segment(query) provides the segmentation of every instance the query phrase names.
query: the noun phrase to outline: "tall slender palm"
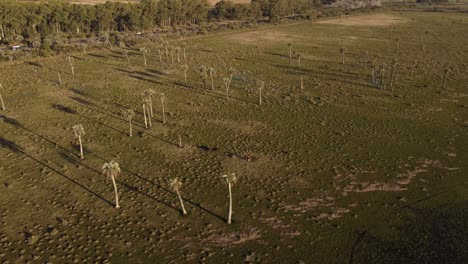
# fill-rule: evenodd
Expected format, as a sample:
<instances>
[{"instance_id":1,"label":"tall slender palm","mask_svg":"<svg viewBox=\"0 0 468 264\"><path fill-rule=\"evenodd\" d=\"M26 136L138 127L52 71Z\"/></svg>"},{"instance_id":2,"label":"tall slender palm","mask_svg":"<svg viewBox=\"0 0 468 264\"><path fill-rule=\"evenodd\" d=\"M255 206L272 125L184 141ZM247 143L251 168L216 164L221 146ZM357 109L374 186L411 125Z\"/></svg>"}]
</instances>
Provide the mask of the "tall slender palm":
<instances>
[{"instance_id":1,"label":"tall slender palm","mask_svg":"<svg viewBox=\"0 0 468 264\"><path fill-rule=\"evenodd\" d=\"M446 89L447 85L447 81L449 77L449 75L451 71L449 67L447 65L444 69L443 76L444 77L443 82L443 89Z\"/></svg>"},{"instance_id":2,"label":"tall slender palm","mask_svg":"<svg viewBox=\"0 0 468 264\"><path fill-rule=\"evenodd\" d=\"M181 61L180 56L180 52L181 48L180 47L176 47L177 58L177 62L180 63Z\"/></svg>"},{"instance_id":3,"label":"tall slender palm","mask_svg":"<svg viewBox=\"0 0 468 264\"><path fill-rule=\"evenodd\" d=\"M301 53L297 53L297 56L296 54L298 61L298 65L300 68L301 64L302 54Z\"/></svg>"},{"instance_id":4,"label":"tall slender palm","mask_svg":"<svg viewBox=\"0 0 468 264\"><path fill-rule=\"evenodd\" d=\"M142 105L144 118L145 128L149 129L148 128L148 126L150 127L152 126L151 121L151 119L149 111L149 107L150 101L147 97L143 97L142 101Z\"/></svg>"},{"instance_id":5,"label":"tall slender palm","mask_svg":"<svg viewBox=\"0 0 468 264\"><path fill-rule=\"evenodd\" d=\"M150 51L149 48L143 47L141 49L140 47L140 52L143 56L144 60L144 65L145 67L147 66L146 53L147 55Z\"/></svg>"},{"instance_id":6,"label":"tall slender palm","mask_svg":"<svg viewBox=\"0 0 468 264\"><path fill-rule=\"evenodd\" d=\"M3 111L7 110L6 109L3 99L2 94L3 87L1 83L0 85L0 100L1 106Z\"/></svg>"},{"instance_id":7,"label":"tall slender palm","mask_svg":"<svg viewBox=\"0 0 468 264\"><path fill-rule=\"evenodd\" d=\"M165 104L167 100L167 98L165 94L166 93L160 93L160 97L162 109L163 124L164 126L166 125L165 110Z\"/></svg>"},{"instance_id":8,"label":"tall slender palm","mask_svg":"<svg viewBox=\"0 0 468 264\"><path fill-rule=\"evenodd\" d=\"M400 44L401 39L402 38L398 37L396 39L395 37L396 47L396 53L398 56L399 52Z\"/></svg>"},{"instance_id":9,"label":"tall slender palm","mask_svg":"<svg viewBox=\"0 0 468 264\"><path fill-rule=\"evenodd\" d=\"M215 91L214 90L214 76L216 72L216 70L212 67L210 67L209 70L209 74L211 81L211 90Z\"/></svg>"},{"instance_id":10,"label":"tall slender palm","mask_svg":"<svg viewBox=\"0 0 468 264\"><path fill-rule=\"evenodd\" d=\"M135 113L133 109L127 109L123 111L122 114L127 121L129 121L129 136L132 136L132 121L135 115Z\"/></svg>"},{"instance_id":11,"label":"tall slender palm","mask_svg":"<svg viewBox=\"0 0 468 264\"><path fill-rule=\"evenodd\" d=\"M183 51L183 60L186 61L186 55L187 43L183 43L182 49Z\"/></svg>"},{"instance_id":12,"label":"tall slender palm","mask_svg":"<svg viewBox=\"0 0 468 264\"><path fill-rule=\"evenodd\" d=\"M229 76L229 87L230 87L233 77L234 72L235 74L236 69L234 67L230 67L228 70Z\"/></svg>"},{"instance_id":13,"label":"tall slender palm","mask_svg":"<svg viewBox=\"0 0 468 264\"><path fill-rule=\"evenodd\" d=\"M185 64L181 66L184 76L184 83L187 83L187 73L189 69L189 68L188 64Z\"/></svg>"},{"instance_id":14,"label":"tall slender palm","mask_svg":"<svg viewBox=\"0 0 468 264\"><path fill-rule=\"evenodd\" d=\"M112 160L112 161L103 164L101 170L104 175L111 179L114 187L115 195L116 206L115 206L117 209L120 208L119 201L118 191L116 183L116 178L119 174L121 171L120 167L118 163Z\"/></svg>"},{"instance_id":15,"label":"tall slender palm","mask_svg":"<svg viewBox=\"0 0 468 264\"><path fill-rule=\"evenodd\" d=\"M75 75L74 66L74 58L72 56L68 56L67 59L66 59L69 64L73 76Z\"/></svg>"},{"instance_id":16,"label":"tall slender palm","mask_svg":"<svg viewBox=\"0 0 468 264\"><path fill-rule=\"evenodd\" d=\"M63 84L62 79L60 73L61 72L57 72L59 81L59 84L62 85Z\"/></svg>"},{"instance_id":17,"label":"tall slender palm","mask_svg":"<svg viewBox=\"0 0 468 264\"><path fill-rule=\"evenodd\" d=\"M72 127L74 132L75 137L76 139L77 137L80 148L80 158L83 159L84 159L83 149L82 140L82 136L86 135L85 134L85 131L83 126L81 124L77 124Z\"/></svg>"},{"instance_id":18,"label":"tall slender palm","mask_svg":"<svg viewBox=\"0 0 468 264\"><path fill-rule=\"evenodd\" d=\"M232 186L237 183L237 178L235 174L236 173L228 173L224 175L222 175L222 177L226 182L228 186L229 196L229 210L228 215L227 224L231 224L232 212Z\"/></svg>"},{"instance_id":19,"label":"tall slender palm","mask_svg":"<svg viewBox=\"0 0 468 264\"><path fill-rule=\"evenodd\" d=\"M187 213L187 212L184 206L183 200L180 193L180 190L182 186L182 182L177 178L175 178L171 180L170 183L171 188L177 193L181 206L183 215L186 215Z\"/></svg>"},{"instance_id":20,"label":"tall slender palm","mask_svg":"<svg viewBox=\"0 0 468 264\"><path fill-rule=\"evenodd\" d=\"M265 87L265 82L263 81L258 80L257 82L257 86L259 91L259 104L261 107L262 103L262 92Z\"/></svg>"}]
</instances>

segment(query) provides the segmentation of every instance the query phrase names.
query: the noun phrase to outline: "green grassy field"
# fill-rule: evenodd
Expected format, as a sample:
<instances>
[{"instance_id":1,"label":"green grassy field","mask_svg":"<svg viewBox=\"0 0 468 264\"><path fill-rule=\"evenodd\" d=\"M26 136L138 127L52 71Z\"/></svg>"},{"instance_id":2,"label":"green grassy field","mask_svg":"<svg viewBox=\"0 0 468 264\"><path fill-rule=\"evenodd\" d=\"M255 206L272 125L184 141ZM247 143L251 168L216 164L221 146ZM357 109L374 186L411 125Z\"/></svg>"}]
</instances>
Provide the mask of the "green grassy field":
<instances>
[{"instance_id":1,"label":"green grassy field","mask_svg":"<svg viewBox=\"0 0 468 264\"><path fill-rule=\"evenodd\" d=\"M172 42L171 47L187 43L188 83L183 83L181 64L165 56L159 61L156 45L151 47L147 68L137 50L130 52L131 67L120 53L104 50L75 55L76 76L72 76L65 57L54 57L31 62L0 66L2 93L7 110L0 112L0 180L0 261L21 262L83 263L87 262L136 263L352 263L466 263L468 142L467 41L468 16L459 13L389 12L381 14L364 15L343 20L327 20L323 23L309 22ZM396 57L396 37L401 38L398 59L398 72L394 91L377 89L369 82L370 66L364 70L360 55L367 49L370 61L390 63ZM144 130L140 95L146 88L167 94L167 126L163 126L159 100L155 97L153 127ZM122 209L115 209L112 183L100 173L101 165L110 159L119 162L123 171L118 178ZM228 171L237 173L240 181L233 188L234 203L233 224L227 225L227 186L220 176ZM203 91L198 71L201 64L216 68L215 90ZM177 197L167 183L177 176L184 182L181 192L189 215L181 216ZM71 126L82 123L86 131L84 138L85 159L81 161ZM222 82L230 67L235 67L230 100L226 100ZM128 137L128 123L120 114L128 107L135 109L134 136ZM288 65L288 43L293 43L292 49L303 54L300 67L295 59ZM258 106L257 79L265 81L263 104ZM447 64L454 68L444 90L441 76ZM345 48L345 65L341 64L340 47ZM250 162L242 157L248 152L252 157ZM179 134L185 147L177 146ZM410 77L416 60L420 64ZM65 84L59 86L58 72ZM299 87L302 75L304 88Z\"/></svg>"}]
</instances>

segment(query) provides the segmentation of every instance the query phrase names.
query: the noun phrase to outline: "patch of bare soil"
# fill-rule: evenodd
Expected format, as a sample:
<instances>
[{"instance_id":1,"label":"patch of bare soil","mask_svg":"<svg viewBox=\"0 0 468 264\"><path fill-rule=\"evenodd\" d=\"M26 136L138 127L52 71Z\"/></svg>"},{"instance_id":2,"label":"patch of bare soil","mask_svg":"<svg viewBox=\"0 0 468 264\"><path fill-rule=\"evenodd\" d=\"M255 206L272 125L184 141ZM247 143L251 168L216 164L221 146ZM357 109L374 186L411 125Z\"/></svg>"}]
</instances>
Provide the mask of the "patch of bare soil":
<instances>
[{"instance_id":1,"label":"patch of bare soil","mask_svg":"<svg viewBox=\"0 0 468 264\"><path fill-rule=\"evenodd\" d=\"M256 229L255 228L251 228L246 232L233 232L229 234L213 234L203 240L203 243L209 244L221 247L227 247L231 246L245 243L249 241L257 240L261 238L260 232Z\"/></svg>"},{"instance_id":2,"label":"patch of bare soil","mask_svg":"<svg viewBox=\"0 0 468 264\"><path fill-rule=\"evenodd\" d=\"M216 120L211 122L228 128L234 131L235 132L243 134L250 135L261 132L266 128L266 124L262 122L256 121L247 121L243 122L231 120Z\"/></svg>"},{"instance_id":3,"label":"patch of bare soil","mask_svg":"<svg viewBox=\"0 0 468 264\"><path fill-rule=\"evenodd\" d=\"M242 33L229 36L230 39L243 43L248 44L253 44L257 45L258 43L267 42L269 43L274 42L283 42L285 43L292 42L298 38L298 36L291 34L287 34L283 32L272 30L267 31L255 31Z\"/></svg>"},{"instance_id":4,"label":"patch of bare soil","mask_svg":"<svg viewBox=\"0 0 468 264\"><path fill-rule=\"evenodd\" d=\"M345 17L320 21L316 23L323 24L341 25L346 26L370 26L385 27L400 23L407 21L400 17L395 16L386 14L370 14L370 15L351 17Z\"/></svg>"}]
</instances>

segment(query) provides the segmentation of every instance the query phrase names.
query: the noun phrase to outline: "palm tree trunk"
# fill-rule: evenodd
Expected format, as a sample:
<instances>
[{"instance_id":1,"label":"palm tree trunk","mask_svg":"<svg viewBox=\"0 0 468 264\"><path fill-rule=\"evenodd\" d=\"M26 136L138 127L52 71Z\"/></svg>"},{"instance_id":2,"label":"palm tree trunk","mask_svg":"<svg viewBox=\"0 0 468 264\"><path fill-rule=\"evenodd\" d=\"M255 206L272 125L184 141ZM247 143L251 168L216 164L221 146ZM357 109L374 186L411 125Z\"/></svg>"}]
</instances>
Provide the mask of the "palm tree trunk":
<instances>
[{"instance_id":1,"label":"palm tree trunk","mask_svg":"<svg viewBox=\"0 0 468 264\"><path fill-rule=\"evenodd\" d=\"M183 147L182 142L182 138L180 134L178 135L179 143L179 148L182 148Z\"/></svg>"},{"instance_id":2,"label":"palm tree trunk","mask_svg":"<svg viewBox=\"0 0 468 264\"><path fill-rule=\"evenodd\" d=\"M186 50L187 49L183 48L183 58L185 62L186 60Z\"/></svg>"},{"instance_id":3,"label":"palm tree trunk","mask_svg":"<svg viewBox=\"0 0 468 264\"><path fill-rule=\"evenodd\" d=\"M75 75L74 68L75 67L71 66L72 75L74 76Z\"/></svg>"},{"instance_id":4,"label":"palm tree trunk","mask_svg":"<svg viewBox=\"0 0 468 264\"><path fill-rule=\"evenodd\" d=\"M144 65L146 68L147 65L146 58L145 54L143 54L144 60Z\"/></svg>"},{"instance_id":5,"label":"palm tree trunk","mask_svg":"<svg viewBox=\"0 0 468 264\"><path fill-rule=\"evenodd\" d=\"M165 111L164 100L165 99L161 99L162 109L163 125L166 125Z\"/></svg>"},{"instance_id":6,"label":"palm tree trunk","mask_svg":"<svg viewBox=\"0 0 468 264\"><path fill-rule=\"evenodd\" d=\"M261 107L262 103L262 89L259 89L259 104Z\"/></svg>"},{"instance_id":7,"label":"palm tree trunk","mask_svg":"<svg viewBox=\"0 0 468 264\"><path fill-rule=\"evenodd\" d=\"M447 80L448 78L447 74L445 74L444 79L443 85L443 89L446 89Z\"/></svg>"},{"instance_id":8,"label":"palm tree trunk","mask_svg":"<svg viewBox=\"0 0 468 264\"><path fill-rule=\"evenodd\" d=\"M113 175L111 175L111 177L113 184L115 192L115 196L116 206L114 206L118 209L120 208L119 201L118 191L115 179L115 176Z\"/></svg>"},{"instance_id":9,"label":"palm tree trunk","mask_svg":"<svg viewBox=\"0 0 468 264\"><path fill-rule=\"evenodd\" d=\"M210 70L211 85L212 90L214 91L214 85L213 74Z\"/></svg>"},{"instance_id":10,"label":"palm tree trunk","mask_svg":"<svg viewBox=\"0 0 468 264\"><path fill-rule=\"evenodd\" d=\"M152 127L152 120L150 111L148 106L146 106L147 108L148 122L149 127Z\"/></svg>"},{"instance_id":11,"label":"palm tree trunk","mask_svg":"<svg viewBox=\"0 0 468 264\"><path fill-rule=\"evenodd\" d=\"M152 99L151 99L149 107L149 114L150 118L153 118L153 110L152 103Z\"/></svg>"},{"instance_id":12,"label":"palm tree trunk","mask_svg":"<svg viewBox=\"0 0 468 264\"><path fill-rule=\"evenodd\" d=\"M303 78L303 76L301 76L300 79L300 88L303 89L304 89Z\"/></svg>"},{"instance_id":13,"label":"palm tree trunk","mask_svg":"<svg viewBox=\"0 0 468 264\"><path fill-rule=\"evenodd\" d=\"M0 96L0 102L2 106L2 110L6 111L4 110L6 110L4 102L1 93Z\"/></svg>"},{"instance_id":14,"label":"palm tree trunk","mask_svg":"<svg viewBox=\"0 0 468 264\"><path fill-rule=\"evenodd\" d=\"M81 135L78 136L78 137L80 148L80 158L83 159L84 159L83 150L82 142L81 137Z\"/></svg>"},{"instance_id":15,"label":"palm tree trunk","mask_svg":"<svg viewBox=\"0 0 468 264\"><path fill-rule=\"evenodd\" d=\"M182 197L181 196L179 191L177 189L176 191L181 204L183 215L186 215L187 213L187 211L185 209Z\"/></svg>"},{"instance_id":16,"label":"palm tree trunk","mask_svg":"<svg viewBox=\"0 0 468 264\"><path fill-rule=\"evenodd\" d=\"M292 53L292 47L290 47L289 50L289 65L291 65Z\"/></svg>"},{"instance_id":17,"label":"palm tree trunk","mask_svg":"<svg viewBox=\"0 0 468 264\"><path fill-rule=\"evenodd\" d=\"M231 224L232 210L232 197L231 184L232 183L228 182L229 196L229 210L228 219L227 223L230 224Z\"/></svg>"},{"instance_id":18,"label":"palm tree trunk","mask_svg":"<svg viewBox=\"0 0 468 264\"><path fill-rule=\"evenodd\" d=\"M229 98L229 84L227 84L226 87L226 99L228 102Z\"/></svg>"},{"instance_id":19,"label":"palm tree trunk","mask_svg":"<svg viewBox=\"0 0 468 264\"><path fill-rule=\"evenodd\" d=\"M346 54L342 53L342 64L345 64L345 55Z\"/></svg>"},{"instance_id":20,"label":"palm tree trunk","mask_svg":"<svg viewBox=\"0 0 468 264\"><path fill-rule=\"evenodd\" d=\"M184 83L187 83L187 71L184 71Z\"/></svg>"},{"instance_id":21,"label":"palm tree trunk","mask_svg":"<svg viewBox=\"0 0 468 264\"><path fill-rule=\"evenodd\" d=\"M142 104L144 117L145 128L148 128L147 120L146 113L146 107L144 103L143 106Z\"/></svg>"},{"instance_id":22,"label":"palm tree trunk","mask_svg":"<svg viewBox=\"0 0 468 264\"><path fill-rule=\"evenodd\" d=\"M129 124L129 135L131 138L132 134L132 122L130 119Z\"/></svg>"},{"instance_id":23,"label":"palm tree trunk","mask_svg":"<svg viewBox=\"0 0 468 264\"><path fill-rule=\"evenodd\" d=\"M62 81L61 76L59 72L56 73L58 73L59 83L61 85L62 85Z\"/></svg>"}]
</instances>

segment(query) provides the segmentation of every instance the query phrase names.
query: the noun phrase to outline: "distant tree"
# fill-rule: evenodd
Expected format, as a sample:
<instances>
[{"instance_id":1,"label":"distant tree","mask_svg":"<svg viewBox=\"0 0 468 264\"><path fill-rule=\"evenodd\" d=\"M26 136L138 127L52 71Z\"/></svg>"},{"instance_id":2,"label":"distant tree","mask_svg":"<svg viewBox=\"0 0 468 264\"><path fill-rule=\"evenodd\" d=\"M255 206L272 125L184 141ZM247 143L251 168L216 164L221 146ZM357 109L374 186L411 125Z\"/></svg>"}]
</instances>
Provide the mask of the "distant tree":
<instances>
[{"instance_id":1,"label":"distant tree","mask_svg":"<svg viewBox=\"0 0 468 264\"><path fill-rule=\"evenodd\" d=\"M186 61L186 50L188 45L186 45L188 44L184 42L182 45L183 55L183 60Z\"/></svg>"},{"instance_id":2,"label":"distant tree","mask_svg":"<svg viewBox=\"0 0 468 264\"><path fill-rule=\"evenodd\" d=\"M103 164L102 169L101 169L103 174L111 179L114 187L115 193L116 208L118 209L120 208L119 201L118 191L116 183L116 178L119 174L121 171L120 167L118 163L112 160L112 161Z\"/></svg>"},{"instance_id":3,"label":"distant tree","mask_svg":"<svg viewBox=\"0 0 468 264\"><path fill-rule=\"evenodd\" d=\"M176 49L177 58L177 62L180 63L181 62L180 55L181 48L179 47L174 48Z\"/></svg>"},{"instance_id":4,"label":"distant tree","mask_svg":"<svg viewBox=\"0 0 468 264\"><path fill-rule=\"evenodd\" d=\"M73 76L75 75L74 66L74 58L70 56L67 57L67 62L68 62L71 69L72 74Z\"/></svg>"},{"instance_id":5,"label":"distant tree","mask_svg":"<svg viewBox=\"0 0 468 264\"><path fill-rule=\"evenodd\" d=\"M226 182L228 186L229 198L229 211L228 215L227 224L231 224L232 212L232 186L237 183L237 178L235 174L236 173L229 173L222 176L222 177Z\"/></svg>"},{"instance_id":6,"label":"distant tree","mask_svg":"<svg viewBox=\"0 0 468 264\"><path fill-rule=\"evenodd\" d=\"M143 56L144 60L144 64L145 68L147 66L146 55L147 54L151 51L147 48L145 47L141 47L143 48L140 48L140 52Z\"/></svg>"},{"instance_id":7,"label":"distant tree","mask_svg":"<svg viewBox=\"0 0 468 264\"><path fill-rule=\"evenodd\" d=\"M132 121L135 115L135 113L133 109L127 109L123 111L122 114L127 121L129 121L129 135L131 138L132 134Z\"/></svg>"},{"instance_id":8,"label":"distant tree","mask_svg":"<svg viewBox=\"0 0 468 264\"><path fill-rule=\"evenodd\" d=\"M345 48L343 47L341 47L340 50L339 49L342 59L342 64L345 64Z\"/></svg>"},{"instance_id":9,"label":"distant tree","mask_svg":"<svg viewBox=\"0 0 468 264\"><path fill-rule=\"evenodd\" d=\"M77 137L80 149L80 158L83 159L84 159L83 149L82 140L82 136L86 135L85 134L85 131L83 126L80 124L72 126L74 133L76 139Z\"/></svg>"},{"instance_id":10,"label":"distant tree","mask_svg":"<svg viewBox=\"0 0 468 264\"><path fill-rule=\"evenodd\" d=\"M150 100L149 98L144 96L142 100L142 105L144 118L145 128L147 129L152 126L151 121L150 111L149 108Z\"/></svg>"},{"instance_id":11,"label":"distant tree","mask_svg":"<svg viewBox=\"0 0 468 264\"><path fill-rule=\"evenodd\" d=\"M4 90L2 84L0 84L0 100L1 106L3 111L7 110L6 109L2 95L2 91Z\"/></svg>"},{"instance_id":12,"label":"distant tree","mask_svg":"<svg viewBox=\"0 0 468 264\"><path fill-rule=\"evenodd\" d=\"M57 72L59 81L59 84L62 85L63 84L62 79L60 73L61 72Z\"/></svg>"},{"instance_id":13,"label":"distant tree","mask_svg":"<svg viewBox=\"0 0 468 264\"><path fill-rule=\"evenodd\" d=\"M181 66L184 76L184 83L187 83L187 73L189 69L189 68L188 64L185 64Z\"/></svg>"},{"instance_id":14,"label":"distant tree","mask_svg":"<svg viewBox=\"0 0 468 264\"><path fill-rule=\"evenodd\" d=\"M298 66L301 67L301 62L302 54L301 53L297 53L296 55L298 62Z\"/></svg>"},{"instance_id":15,"label":"distant tree","mask_svg":"<svg viewBox=\"0 0 468 264\"><path fill-rule=\"evenodd\" d=\"M183 215L186 215L187 213L184 206L183 200L180 193L180 189L182 186L182 182L177 178L175 178L171 180L170 183L171 188L177 193L181 206Z\"/></svg>"}]
</instances>

